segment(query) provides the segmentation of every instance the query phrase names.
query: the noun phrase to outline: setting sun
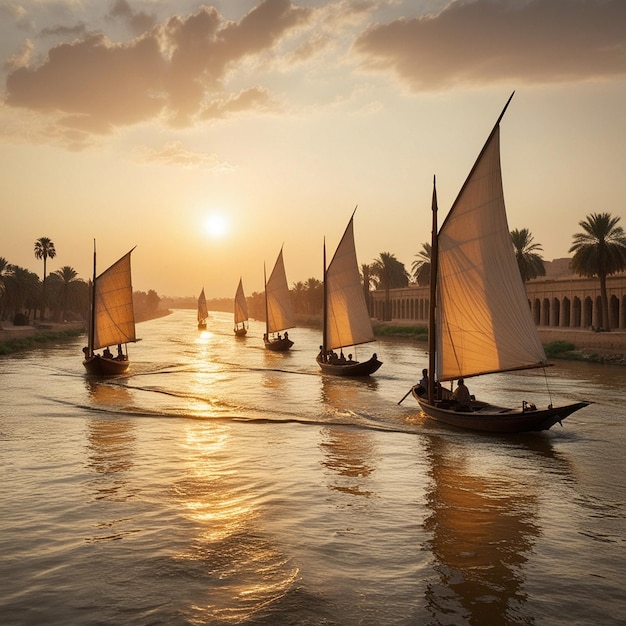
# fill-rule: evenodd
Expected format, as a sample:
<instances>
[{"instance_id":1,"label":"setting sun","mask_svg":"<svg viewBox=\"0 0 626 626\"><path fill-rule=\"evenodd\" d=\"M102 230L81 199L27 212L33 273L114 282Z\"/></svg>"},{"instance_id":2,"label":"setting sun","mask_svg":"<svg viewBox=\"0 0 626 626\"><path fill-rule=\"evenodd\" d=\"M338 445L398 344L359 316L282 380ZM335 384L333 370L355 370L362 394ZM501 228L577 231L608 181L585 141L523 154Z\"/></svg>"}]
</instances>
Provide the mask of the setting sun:
<instances>
[{"instance_id":1,"label":"setting sun","mask_svg":"<svg viewBox=\"0 0 626 626\"><path fill-rule=\"evenodd\" d=\"M204 226L205 232L210 236L214 238L221 238L228 232L228 224L226 218L220 214L213 214L205 217Z\"/></svg>"}]
</instances>

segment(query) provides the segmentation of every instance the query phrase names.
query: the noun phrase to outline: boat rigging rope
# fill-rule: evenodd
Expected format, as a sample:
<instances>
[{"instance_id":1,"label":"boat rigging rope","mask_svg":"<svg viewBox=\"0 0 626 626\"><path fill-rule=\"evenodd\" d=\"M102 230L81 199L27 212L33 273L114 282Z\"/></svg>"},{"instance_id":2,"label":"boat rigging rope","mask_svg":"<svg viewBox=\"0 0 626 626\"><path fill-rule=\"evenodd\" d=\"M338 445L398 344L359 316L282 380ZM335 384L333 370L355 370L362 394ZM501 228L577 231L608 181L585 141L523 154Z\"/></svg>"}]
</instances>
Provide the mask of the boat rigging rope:
<instances>
[{"instance_id":1,"label":"boat rigging rope","mask_svg":"<svg viewBox=\"0 0 626 626\"><path fill-rule=\"evenodd\" d=\"M544 378L546 383L546 387L548 392L550 402L549 403L548 408L550 409L553 407L551 393L548 382L547 371L545 367L543 367Z\"/></svg>"}]
</instances>

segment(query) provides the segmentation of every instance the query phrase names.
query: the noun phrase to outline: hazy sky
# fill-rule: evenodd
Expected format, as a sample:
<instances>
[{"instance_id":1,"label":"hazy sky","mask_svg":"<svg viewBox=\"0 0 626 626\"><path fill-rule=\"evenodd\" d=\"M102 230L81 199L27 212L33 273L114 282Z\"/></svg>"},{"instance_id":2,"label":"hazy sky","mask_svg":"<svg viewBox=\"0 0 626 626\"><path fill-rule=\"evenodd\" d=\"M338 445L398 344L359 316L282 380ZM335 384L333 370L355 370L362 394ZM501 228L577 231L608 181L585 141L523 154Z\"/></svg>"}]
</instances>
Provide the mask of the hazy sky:
<instances>
[{"instance_id":1,"label":"hazy sky","mask_svg":"<svg viewBox=\"0 0 626 626\"><path fill-rule=\"evenodd\" d=\"M42 262L34 259L34 240L45 235L53 240L58 256L47 263L49 272L68 264L89 279L95 237L100 271L136 245L133 260L134 288L166 295L197 295L203 285L208 297L233 296L241 275L247 295L263 289L263 263L271 270L282 244L289 283L322 277L322 247L324 236L331 255L356 204L355 231L359 263L369 263L382 252L393 253L408 269L430 234L432 178L436 175L441 221L449 208L511 91L516 92L502 123L502 167L510 228L529 228L547 260L566 256L579 221L590 213L608 211L626 221L626 2L622 0L302 0L140 1L118 0L0 0L0 53L3 90L0 105L0 256L42 275Z\"/></svg>"}]
</instances>

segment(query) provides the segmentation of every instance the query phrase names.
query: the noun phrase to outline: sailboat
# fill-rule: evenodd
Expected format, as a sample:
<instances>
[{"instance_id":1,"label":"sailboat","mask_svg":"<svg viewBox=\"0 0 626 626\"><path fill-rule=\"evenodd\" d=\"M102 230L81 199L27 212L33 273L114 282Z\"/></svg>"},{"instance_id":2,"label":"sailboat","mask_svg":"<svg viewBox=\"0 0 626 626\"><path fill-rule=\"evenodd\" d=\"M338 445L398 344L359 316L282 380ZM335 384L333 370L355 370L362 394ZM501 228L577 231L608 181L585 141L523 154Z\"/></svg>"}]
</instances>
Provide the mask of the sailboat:
<instances>
[{"instance_id":1,"label":"sailboat","mask_svg":"<svg viewBox=\"0 0 626 626\"><path fill-rule=\"evenodd\" d=\"M283 258L282 246L269 279L265 281L266 331L263 338L265 346L268 350L279 352L288 351L293 345L286 331L282 337L279 332L295 326L294 318Z\"/></svg>"},{"instance_id":2,"label":"sailboat","mask_svg":"<svg viewBox=\"0 0 626 626\"><path fill-rule=\"evenodd\" d=\"M91 289L90 313L88 328L88 344L83 350L85 357L83 364L89 374L106 375L114 375L124 373L129 367L128 355L122 350L122 345L136 341L131 274L131 254L134 248L98 276L96 276L96 251L94 243L93 279ZM114 356L109 349L110 346L117 346L117 354ZM95 350L103 349L103 355L96 354Z\"/></svg>"},{"instance_id":3,"label":"sailboat","mask_svg":"<svg viewBox=\"0 0 626 626\"><path fill-rule=\"evenodd\" d=\"M504 201L500 162L500 122L512 98L512 93L441 227L437 231L437 198L435 180L433 185L432 208L431 279L429 329L429 372L427 390L419 384L410 391L426 415L453 426L480 431L506 433L546 430L590 403L578 402L558 407L537 408L535 404L522 401L516 407L504 407L470 398L469 404L462 405L439 383L469 377L517 370L546 367L548 363L530 309L511 241Z\"/></svg>"},{"instance_id":4,"label":"sailboat","mask_svg":"<svg viewBox=\"0 0 626 626\"><path fill-rule=\"evenodd\" d=\"M203 287L198 300L198 307L197 311L198 329L201 330L206 329L207 325L208 313L206 299L204 289Z\"/></svg>"},{"instance_id":5,"label":"sailboat","mask_svg":"<svg viewBox=\"0 0 626 626\"><path fill-rule=\"evenodd\" d=\"M244 337L247 333L247 328L248 314L247 303L242 284L242 280L241 277L236 291L234 305L234 332L237 337Z\"/></svg>"},{"instance_id":6,"label":"sailboat","mask_svg":"<svg viewBox=\"0 0 626 626\"><path fill-rule=\"evenodd\" d=\"M356 254L353 225L354 211L329 266L326 268L326 247L324 242L324 297L322 346L316 360L324 373L342 376L367 376L379 369L382 364L377 358L376 352L368 361L361 362L352 359L352 353L345 357L344 348L375 341L374 335L359 272ZM336 349L340 350L340 355L334 354Z\"/></svg>"}]
</instances>

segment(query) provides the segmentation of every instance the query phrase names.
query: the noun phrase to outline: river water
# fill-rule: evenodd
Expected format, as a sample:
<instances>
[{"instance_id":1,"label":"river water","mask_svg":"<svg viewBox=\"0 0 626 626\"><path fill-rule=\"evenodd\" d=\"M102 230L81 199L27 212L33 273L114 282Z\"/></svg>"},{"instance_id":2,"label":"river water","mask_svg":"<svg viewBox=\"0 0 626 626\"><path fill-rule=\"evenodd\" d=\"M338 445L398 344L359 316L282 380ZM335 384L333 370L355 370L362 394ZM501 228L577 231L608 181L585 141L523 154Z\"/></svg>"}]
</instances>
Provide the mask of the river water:
<instances>
[{"instance_id":1,"label":"river water","mask_svg":"<svg viewBox=\"0 0 626 626\"><path fill-rule=\"evenodd\" d=\"M83 339L0 358L0 580L0 623L4 625L57 624L308 624L312 625L499 624L619 624L626 615L626 490L624 476L626 367L560 361L546 372L528 372L468 380L471 393L500 402L532 401L539 406L584 399L594 402L546 433L520 436L487 436L450 429L423 418L411 397L397 404L428 363L424 344L394 339L379 340L374 348L385 365L369 380L347 380L322 376L314 360L320 342L319 331L297 327L289 333L295 344L291 352L277 355L262 348L263 324L252 322L247 339L234 338L231 315L212 312L207 331L196 330L195 311L174 311L170 316L138 325L139 343L130 347L131 371L117 380L88 380L81 365ZM367 359L372 349L361 346L358 356Z\"/></svg>"}]
</instances>

